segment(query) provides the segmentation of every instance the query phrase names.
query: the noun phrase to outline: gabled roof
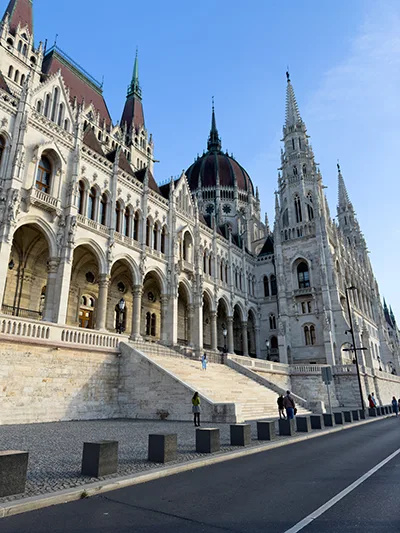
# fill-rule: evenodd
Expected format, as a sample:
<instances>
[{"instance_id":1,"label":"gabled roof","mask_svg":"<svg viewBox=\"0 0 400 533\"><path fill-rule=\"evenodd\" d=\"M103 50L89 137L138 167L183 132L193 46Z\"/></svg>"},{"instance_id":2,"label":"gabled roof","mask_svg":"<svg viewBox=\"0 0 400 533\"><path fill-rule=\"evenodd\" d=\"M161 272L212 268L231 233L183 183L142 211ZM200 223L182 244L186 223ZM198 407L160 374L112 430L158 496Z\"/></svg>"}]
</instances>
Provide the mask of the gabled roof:
<instances>
[{"instance_id":1,"label":"gabled roof","mask_svg":"<svg viewBox=\"0 0 400 533\"><path fill-rule=\"evenodd\" d=\"M145 175L147 170L148 170L149 186L149 188L161 195L161 192L152 174L147 168L144 168L139 170L134 173L135 177L142 183L144 182Z\"/></svg>"},{"instance_id":2,"label":"gabled roof","mask_svg":"<svg viewBox=\"0 0 400 533\"><path fill-rule=\"evenodd\" d=\"M87 126L87 127L84 133L83 140L84 144L86 145L94 151L104 157L105 155L103 150L94 132L90 126Z\"/></svg>"},{"instance_id":3,"label":"gabled roof","mask_svg":"<svg viewBox=\"0 0 400 533\"><path fill-rule=\"evenodd\" d=\"M135 176L135 172L133 170L124 153L124 152L121 151L119 157L119 168L132 176ZM106 157L109 161L114 163L115 161L116 154L116 150L113 150L106 155Z\"/></svg>"},{"instance_id":4,"label":"gabled roof","mask_svg":"<svg viewBox=\"0 0 400 533\"><path fill-rule=\"evenodd\" d=\"M58 48L54 47L45 55L43 62L42 71L44 75L49 76L55 74L60 70L66 87L68 87L71 104L75 98L79 104L84 100L87 105L92 103L94 107L99 113L101 119L105 121L109 130L112 120L102 93L101 85L82 69L70 58Z\"/></svg>"},{"instance_id":5,"label":"gabled roof","mask_svg":"<svg viewBox=\"0 0 400 533\"><path fill-rule=\"evenodd\" d=\"M258 256L262 256L274 254L274 241L272 236L270 235L269 235L266 240L263 247Z\"/></svg>"},{"instance_id":6,"label":"gabled roof","mask_svg":"<svg viewBox=\"0 0 400 533\"><path fill-rule=\"evenodd\" d=\"M14 36L19 23L22 28L27 27L31 36L33 35L33 19L32 4L32 0L10 0L3 17L3 22L7 13L8 13L9 17L9 22L11 32Z\"/></svg>"}]
</instances>

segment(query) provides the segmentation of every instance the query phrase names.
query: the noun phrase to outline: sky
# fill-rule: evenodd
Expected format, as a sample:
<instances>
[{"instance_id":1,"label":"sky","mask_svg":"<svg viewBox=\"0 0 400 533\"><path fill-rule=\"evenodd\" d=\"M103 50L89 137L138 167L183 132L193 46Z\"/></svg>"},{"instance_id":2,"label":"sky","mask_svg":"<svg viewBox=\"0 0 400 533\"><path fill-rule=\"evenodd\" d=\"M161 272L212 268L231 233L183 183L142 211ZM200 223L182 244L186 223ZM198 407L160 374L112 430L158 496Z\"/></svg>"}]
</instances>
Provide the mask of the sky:
<instances>
[{"instance_id":1,"label":"sky","mask_svg":"<svg viewBox=\"0 0 400 533\"><path fill-rule=\"evenodd\" d=\"M153 134L156 159L155 176L158 183L181 174L206 147L211 118L211 98L215 97L217 124L224 148L229 150L248 172L260 193L262 212L268 212L272 224L285 108L286 70L288 66L302 117L306 124L317 161L320 165L332 216L336 215L337 193L337 160L339 160L348 191L367 241L371 259L381 292L400 319L400 285L396 282L400 251L400 229L398 219L400 191L399 136L400 114L400 4L397 0L339 0L335 2L280 0L203 0L199 2L184 0L157 0L147 1L117 0L110 2L95 0L34 0L35 41L48 39L48 46L52 45L57 35L57 45L97 79L104 77L104 93L114 122L120 119L132 71L136 46L139 50L139 69L147 130Z\"/></svg>"}]
</instances>

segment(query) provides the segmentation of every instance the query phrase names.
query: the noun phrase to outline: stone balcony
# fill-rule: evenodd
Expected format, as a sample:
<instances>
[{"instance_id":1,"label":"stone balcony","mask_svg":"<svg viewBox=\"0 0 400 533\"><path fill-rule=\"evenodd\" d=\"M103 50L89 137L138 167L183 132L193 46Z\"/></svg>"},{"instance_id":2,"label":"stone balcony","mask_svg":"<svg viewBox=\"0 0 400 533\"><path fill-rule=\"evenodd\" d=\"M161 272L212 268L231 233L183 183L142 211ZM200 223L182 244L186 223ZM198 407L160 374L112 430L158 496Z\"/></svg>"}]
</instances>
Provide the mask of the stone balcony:
<instances>
[{"instance_id":1,"label":"stone balcony","mask_svg":"<svg viewBox=\"0 0 400 533\"><path fill-rule=\"evenodd\" d=\"M59 199L48 194L34 187L30 189L25 189L22 198L22 202L26 203L26 211L28 211L30 206L32 205L50 213L55 216L61 213L61 205Z\"/></svg>"},{"instance_id":2,"label":"stone balcony","mask_svg":"<svg viewBox=\"0 0 400 533\"><path fill-rule=\"evenodd\" d=\"M181 271L186 272L190 274L193 274L194 272L194 265L191 263L183 259L180 260L180 265Z\"/></svg>"},{"instance_id":3,"label":"stone balcony","mask_svg":"<svg viewBox=\"0 0 400 533\"><path fill-rule=\"evenodd\" d=\"M310 287L312 286L308 287L296 289L293 292L293 297L297 298L299 297L303 297L310 296L314 298L315 294L315 290L314 287Z\"/></svg>"}]
</instances>

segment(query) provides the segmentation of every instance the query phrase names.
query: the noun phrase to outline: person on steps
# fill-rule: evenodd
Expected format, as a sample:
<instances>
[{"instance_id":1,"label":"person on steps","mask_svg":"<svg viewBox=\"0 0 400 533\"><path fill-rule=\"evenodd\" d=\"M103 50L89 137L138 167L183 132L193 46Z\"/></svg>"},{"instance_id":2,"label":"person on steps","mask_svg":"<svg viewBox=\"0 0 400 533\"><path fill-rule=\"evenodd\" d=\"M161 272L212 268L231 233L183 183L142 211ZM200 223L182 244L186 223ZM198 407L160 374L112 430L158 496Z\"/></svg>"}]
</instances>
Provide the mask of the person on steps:
<instances>
[{"instance_id":1,"label":"person on steps","mask_svg":"<svg viewBox=\"0 0 400 533\"><path fill-rule=\"evenodd\" d=\"M295 402L289 391L287 391L286 395L283 400L283 405L286 410L286 413L287 419L292 419L294 418L295 410Z\"/></svg>"},{"instance_id":2,"label":"person on steps","mask_svg":"<svg viewBox=\"0 0 400 533\"><path fill-rule=\"evenodd\" d=\"M284 403L284 398L282 394L280 394L277 400L279 414L279 418L282 419L282 418L285 419L286 417L284 413L284 408L283 401Z\"/></svg>"},{"instance_id":3,"label":"person on steps","mask_svg":"<svg viewBox=\"0 0 400 533\"><path fill-rule=\"evenodd\" d=\"M369 408L373 408L371 409L375 408L375 405L373 400L371 394L368 395Z\"/></svg>"},{"instance_id":4,"label":"person on steps","mask_svg":"<svg viewBox=\"0 0 400 533\"><path fill-rule=\"evenodd\" d=\"M207 370L207 365L208 361L207 359L207 355L204 351L204 353L202 357L202 368L203 370Z\"/></svg>"},{"instance_id":5,"label":"person on steps","mask_svg":"<svg viewBox=\"0 0 400 533\"><path fill-rule=\"evenodd\" d=\"M395 396L393 396L392 403L393 411L395 414L397 418L398 415L398 404L397 400Z\"/></svg>"},{"instance_id":6,"label":"person on steps","mask_svg":"<svg viewBox=\"0 0 400 533\"><path fill-rule=\"evenodd\" d=\"M196 391L193 396L192 399L192 411L194 415L194 426L196 427L200 427L200 406L201 402L200 397L198 392Z\"/></svg>"}]
</instances>

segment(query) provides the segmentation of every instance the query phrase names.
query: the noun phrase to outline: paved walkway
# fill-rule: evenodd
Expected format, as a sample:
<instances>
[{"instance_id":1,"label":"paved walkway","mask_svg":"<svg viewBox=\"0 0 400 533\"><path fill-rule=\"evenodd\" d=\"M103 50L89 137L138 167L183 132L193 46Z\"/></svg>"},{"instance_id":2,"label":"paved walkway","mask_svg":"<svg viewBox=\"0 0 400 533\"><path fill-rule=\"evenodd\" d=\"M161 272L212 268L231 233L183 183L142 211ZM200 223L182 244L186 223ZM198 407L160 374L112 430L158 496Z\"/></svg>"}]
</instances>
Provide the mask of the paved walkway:
<instances>
[{"instance_id":1,"label":"paved walkway","mask_svg":"<svg viewBox=\"0 0 400 533\"><path fill-rule=\"evenodd\" d=\"M162 432L174 433L178 434L178 460L169 464L170 465L198 458L206 454L195 453L195 429L192 422L118 420L105 420L103 421L82 421L0 426L0 449L28 450L30 454L26 490L25 495L5 498L0 498L0 503L78 486L100 480L96 478L82 477L80 473L83 445L83 441L114 440L119 441L119 463L118 474L99 479L111 479L118 476L141 472L160 467L160 464L147 462L148 442L148 434ZM220 427L221 453L238 448L230 446L230 433L229 424L214 424L204 423L204 427ZM257 439L256 422L252 422L252 438ZM258 445L259 441L253 440L252 446Z\"/></svg>"}]
</instances>

